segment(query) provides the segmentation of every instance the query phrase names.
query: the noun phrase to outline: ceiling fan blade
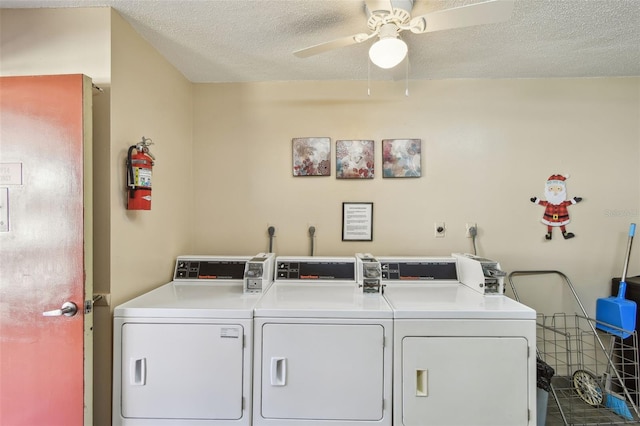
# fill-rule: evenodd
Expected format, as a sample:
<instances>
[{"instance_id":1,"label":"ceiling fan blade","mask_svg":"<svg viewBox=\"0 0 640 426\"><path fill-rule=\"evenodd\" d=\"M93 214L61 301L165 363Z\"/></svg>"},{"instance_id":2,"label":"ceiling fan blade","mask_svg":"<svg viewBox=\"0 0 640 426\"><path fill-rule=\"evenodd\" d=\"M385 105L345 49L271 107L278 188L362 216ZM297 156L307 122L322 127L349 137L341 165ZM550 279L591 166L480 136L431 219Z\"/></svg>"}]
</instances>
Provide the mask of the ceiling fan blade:
<instances>
[{"instance_id":1,"label":"ceiling fan blade","mask_svg":"<svg viewBox=\"0 0 640 426\"><path fill-rule=\"evenodd\" d=\"M510 19L513 9L515 0L493 0L459 7L437 11L413 18L410 22L410 28L413 33L424 33L470 26L502 22Z\"/></svg>"},{"instance_id":2,"label":"ceiling fan blade","mask_svg":"<svg viewBox=\"0 0 640 426\"><path fill-rule=\"evenodd\" d=\"M305 48L294 52L294 55L301 58L305 58L326 52L335 49L363 42L377 34L375 33L372 34L361 33L344 37L327 42Z\"/></svg>"}]
</instances>

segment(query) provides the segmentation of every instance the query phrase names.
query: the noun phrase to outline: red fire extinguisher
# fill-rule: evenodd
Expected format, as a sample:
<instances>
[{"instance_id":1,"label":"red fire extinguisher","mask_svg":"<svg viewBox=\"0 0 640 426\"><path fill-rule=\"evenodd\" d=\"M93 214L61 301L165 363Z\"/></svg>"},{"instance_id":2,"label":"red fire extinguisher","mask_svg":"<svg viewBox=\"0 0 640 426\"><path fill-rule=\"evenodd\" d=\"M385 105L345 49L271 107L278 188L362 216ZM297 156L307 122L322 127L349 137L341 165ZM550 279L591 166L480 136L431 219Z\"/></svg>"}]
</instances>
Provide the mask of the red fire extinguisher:
<instances>
[{"instance_id":1,"label":"red fire extinguisher","mask_svg":"<svg viewBox=\"0 0 640 426\"><path fill-rule=\"evenodd\" d=\"M128 197L127 208L130 210L151 210L152 173L152 169L155 159L149 150L149 146L152 144L151 139L142 137L142 140L135 145L129 146L127 157L127 175Z\"/></svg>"}]
</instances>

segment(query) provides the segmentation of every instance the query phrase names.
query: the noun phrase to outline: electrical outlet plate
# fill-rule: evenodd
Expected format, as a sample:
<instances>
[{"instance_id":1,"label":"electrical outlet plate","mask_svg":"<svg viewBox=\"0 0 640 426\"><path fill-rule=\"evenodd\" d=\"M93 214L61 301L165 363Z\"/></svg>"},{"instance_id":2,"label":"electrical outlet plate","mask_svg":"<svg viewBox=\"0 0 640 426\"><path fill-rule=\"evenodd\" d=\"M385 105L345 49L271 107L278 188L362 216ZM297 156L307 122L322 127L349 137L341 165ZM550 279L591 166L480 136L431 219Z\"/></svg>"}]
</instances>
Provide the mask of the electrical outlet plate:
<instances>
[{"instance_id":1,"label":"electrical outlet plate","mask_svg":"<svg viewBox=\"0 0 640 426\"><path fill-rule=\"evenodd\" d=\"M443 222L435 222L434 225L434 234L436 238L444 238L445 236L446 230L445 223Z\"/></svg>"},{"instance_id":2,"label":"electrical outlet plate","mask_svg":"<svg viewBox=\"0 0 640 426\"><path fill-rule=\"evenodd\" d=\"M472 227L476 229L476 236L477 234L477 224L474 222L467 222L466 225L466 234L465 234L467 238L472 238L472 236L470 232L470 228L472 228Z\"/></svg>"}]
</instances>

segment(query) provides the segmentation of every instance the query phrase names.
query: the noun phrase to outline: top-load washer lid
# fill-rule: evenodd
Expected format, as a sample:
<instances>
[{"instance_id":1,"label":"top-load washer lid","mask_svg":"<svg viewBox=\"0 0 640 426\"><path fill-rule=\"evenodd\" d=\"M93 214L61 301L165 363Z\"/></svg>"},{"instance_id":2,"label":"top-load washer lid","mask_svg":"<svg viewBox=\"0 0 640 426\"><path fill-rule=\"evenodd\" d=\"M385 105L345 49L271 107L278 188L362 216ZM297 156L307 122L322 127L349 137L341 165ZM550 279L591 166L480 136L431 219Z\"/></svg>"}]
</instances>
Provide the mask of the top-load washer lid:
<instances>
[{"instance_id":1,"label":"top-load washer lid","mask_svg":"<svg viewBox=\"0 0 640 426\"><path fill-rule=\"evenodd\" d=\"M254 256L179 256L176 262L173 281L135 298L116 307L113 315L117 317L143 317L152 318L156 317L205 318L253 318L253 309L260 295L243 293L243 277L245 265Z\"/></svg>"},{"instance_id":2,"label":"top-load washer lid","mask_svg":"<svg viewBox=\"0 0 640 426\"><path fill-rule=\"evenodd\" d=\"M536 311L506 296L486 296L476 292L461 283L454 284L433 283L429 285L417 286L386 286L384 296L394 310L394 318L421 319L435 319L439 318L456 319L536 319Z\"/></svg>"},{"instance_id":3,"label":"top-load washer lid","mask_svg":"<svg viewBox=\"0 0 640 426\"><path fill-rule=\"evenodd\" d=\"M253 318L252 310L259 298L260 294L247 294L243 292L242 283L215 282L215 286L199 283L187 283L173 281L116 307L113 314L117 317L149 317L212 318Z\"/></svg>"},{"instance_id":4,"label":"top-load washer lid","mask_svg":"<svg viewBox=\"0 0 640 426\"><path fill-rule=\"evenodd\" d=\"M455 257L382 257L378 259L381 264L385 298L394 310L394 318L403 319L536 319L536 314L534 310L505 296L486 296L474 291L458 281Z\"/></svg>"},{"instance_id":5,"label":"top-load washer lid","mask_svg":"<svg viewBox=\"0 0 640 426\"><path fill-rule=\"evenodd\" d=\"M366 294L358 286L356 279L356 257L312 257L276 257L276 270L274 283L255 306L254 317L317 318L392 318L394 313L380 294Z\"/></svg>"}]
</instances>

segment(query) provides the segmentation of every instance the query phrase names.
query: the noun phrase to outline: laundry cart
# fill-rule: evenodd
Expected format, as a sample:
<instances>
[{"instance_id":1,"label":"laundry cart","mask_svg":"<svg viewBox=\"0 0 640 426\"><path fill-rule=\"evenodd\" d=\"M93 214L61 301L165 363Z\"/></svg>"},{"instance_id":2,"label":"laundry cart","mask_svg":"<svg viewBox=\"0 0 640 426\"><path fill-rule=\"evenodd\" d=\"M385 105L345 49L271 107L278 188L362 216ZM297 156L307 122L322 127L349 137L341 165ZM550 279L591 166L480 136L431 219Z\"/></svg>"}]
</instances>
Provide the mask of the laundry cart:
<instances>
[{"instance_id":1,"label":"laundry cart","mask_svg":"<svg viewBox=\"0 0 640 426\"><path fill-rule=\"evenodd\" d=\"M567 286L575 300L580 313L538 314L537 327L537 357L554 369L554 375L551 380L550 392L547 409L546 426L565 425L607 425L640 424L640 413L637 406L638 372L638 339L636 330L619 330L630 337L625 338L596 329L599 321L589 318L569 278L561 272L552 270L539 270L535 271L513 271L507 277L516 300L520 299L514 281L515 277L530 276L542 280L558 280ZM607 323L607 327L617 328Z\"/></svg>"}]
</instances>

